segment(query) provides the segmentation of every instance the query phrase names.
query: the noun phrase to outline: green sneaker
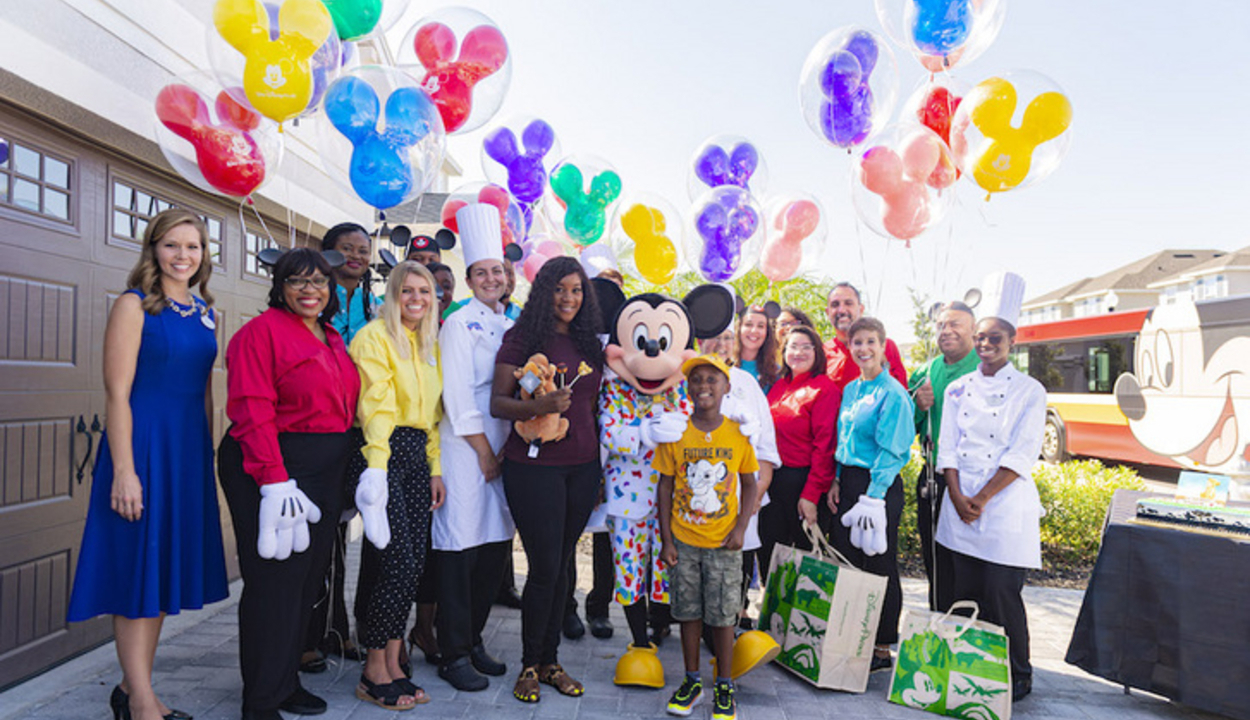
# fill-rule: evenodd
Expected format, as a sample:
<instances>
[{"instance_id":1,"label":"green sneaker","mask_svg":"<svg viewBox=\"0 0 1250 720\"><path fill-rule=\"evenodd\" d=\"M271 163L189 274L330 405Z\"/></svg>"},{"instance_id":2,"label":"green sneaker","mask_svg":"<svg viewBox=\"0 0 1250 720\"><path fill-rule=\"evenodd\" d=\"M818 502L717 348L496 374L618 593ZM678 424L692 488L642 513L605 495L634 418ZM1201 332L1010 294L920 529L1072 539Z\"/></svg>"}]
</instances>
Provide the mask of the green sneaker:
<instances>
[{"instance_id":1,"label":"green sneaker","mask_svg":"<svg viewBox=\"0 0 1250 720\"><path fill-rule=\"evenodd\" d=\"M682 684L672 696L669 701L666 708L669 714L684 717L691 715L693 709L701 700L703 692L703 686L701 680L693 680L686 676Z\"/></svg>"},{"instance_id":2,"label":"green sneaker","mask_svg":"<svg viewBox=\"0 0 1250 720\"><path fill-rule=\"evenodd\" d=\"M713 712L712 716L713 720L736 720L736 703L734 697L734 687L727 683L717 683L714 688L713 707Z\"/></svg>"}]
</instances>

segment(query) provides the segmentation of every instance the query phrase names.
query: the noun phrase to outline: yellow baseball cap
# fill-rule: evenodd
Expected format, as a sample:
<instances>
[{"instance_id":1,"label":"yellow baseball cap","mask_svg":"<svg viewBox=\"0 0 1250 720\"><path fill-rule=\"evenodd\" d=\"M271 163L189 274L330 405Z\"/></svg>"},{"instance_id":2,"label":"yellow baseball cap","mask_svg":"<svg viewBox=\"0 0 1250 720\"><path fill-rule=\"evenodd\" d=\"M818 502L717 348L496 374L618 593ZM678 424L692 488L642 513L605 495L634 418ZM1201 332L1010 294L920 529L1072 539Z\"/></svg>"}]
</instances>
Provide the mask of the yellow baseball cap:
<instances>
[{"instance_id":1,"label":"yellow baseball cap","mask_svg":"<svg viewBox=\"0 0 1250 720\"><path fill-rule=\"evenodd\" d=\"M729 367L718 356L711 354L706 354L687 360L682 366L682 372L688 379L694 369L703 365L710 365L721 371L728 379L730 372Z\"/></svg>"}]
</instances>

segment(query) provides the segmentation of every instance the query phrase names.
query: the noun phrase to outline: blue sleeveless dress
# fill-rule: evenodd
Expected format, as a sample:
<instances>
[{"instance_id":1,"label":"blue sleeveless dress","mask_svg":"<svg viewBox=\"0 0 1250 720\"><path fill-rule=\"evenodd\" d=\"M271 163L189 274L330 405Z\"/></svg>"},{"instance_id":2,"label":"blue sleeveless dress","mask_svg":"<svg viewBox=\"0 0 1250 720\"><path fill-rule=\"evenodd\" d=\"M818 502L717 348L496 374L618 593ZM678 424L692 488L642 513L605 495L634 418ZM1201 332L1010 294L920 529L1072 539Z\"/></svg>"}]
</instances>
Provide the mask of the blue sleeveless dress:
<instances>
[{"instance_id":1,"label":"blue sleeveless dress","mask_svg":"<svg viewBox=\"0 0 1250 720\"><path fill-rule=\"evenodd\" d=\"M185 318L168 306L157 316L146 314L130 401L133 420L132 440L136 472L143 486L144 513L137 522L128 522L109 507L114 470L107 434L102 438L95 465L88 512L68 614L68 621L79 621L103 614L138 618L199 608L228 596L210 428L205 414L205 391L217 350L216 333L203 322L204 302L196 297L197 311Z\"/></svg>"}]
</instances>

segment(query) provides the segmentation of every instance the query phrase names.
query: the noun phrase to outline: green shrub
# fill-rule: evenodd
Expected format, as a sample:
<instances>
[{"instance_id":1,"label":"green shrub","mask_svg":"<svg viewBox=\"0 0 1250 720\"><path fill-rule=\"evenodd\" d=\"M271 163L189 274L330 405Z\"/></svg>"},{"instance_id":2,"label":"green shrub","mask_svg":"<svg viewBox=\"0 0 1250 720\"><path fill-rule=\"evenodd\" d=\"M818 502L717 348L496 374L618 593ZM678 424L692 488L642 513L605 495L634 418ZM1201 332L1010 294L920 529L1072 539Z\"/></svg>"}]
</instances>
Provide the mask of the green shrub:
<instances>
[{"instance_id":1,"label":"green shrub","mask_svg":"<svg viewBox=\"0 0 1250 720\"><path fill-rule=\"evenodd\" d=\"M1097 460L1075 460L1056 465L1040 463L1035 466L1033 475L1045 513L1041 520L1041 535L1044 570L1082 569L1091 566L1096 558L1100 545L1105 516L1115 490L1123 488L1137 490L1147 489L1134 470L1120 466L1105 466ZM918 449L913 448L912 459L902 472L905 491L905 505L899 529L900 557L919 563L920 544L917 526L915 487L922 463Z\"/></svg>"},{"instance_id":2,"label":"green shrub","mask_svg":"<svg viewBox=\"0 0 1250 720\"><path fill-rule=\"evenodd\" d=\"M1123 488L1137 490L1147 489L1135 471L1122 466L1107 467L1097 460L1077 460L1056 465L1038 464L1033 474L1045 513L1041 521L1041 536L1045 564L1092 564L1098 554L1106 513L1115 490Z\"/></svg>"}]
</instances>

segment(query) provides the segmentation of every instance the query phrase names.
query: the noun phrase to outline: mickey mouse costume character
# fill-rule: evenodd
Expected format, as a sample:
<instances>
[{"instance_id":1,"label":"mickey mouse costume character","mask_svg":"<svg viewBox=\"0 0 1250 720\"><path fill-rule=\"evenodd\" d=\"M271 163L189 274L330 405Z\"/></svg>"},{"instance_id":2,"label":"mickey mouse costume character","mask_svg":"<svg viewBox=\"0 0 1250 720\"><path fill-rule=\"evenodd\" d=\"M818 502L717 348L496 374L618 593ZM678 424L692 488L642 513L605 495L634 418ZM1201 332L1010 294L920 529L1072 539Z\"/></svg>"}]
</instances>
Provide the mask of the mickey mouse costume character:
<instances>
[{"instance_id":1,"label":"mickey mouse costume character","mask_svg":"<svg viewBox=\"0 0 1250 720\"><path fill-rule=\"evenodd\" d=\"M663 687L663 669L647 636L647 602L669 602L668 579L660 554L656 491L659 477L651 465L657 444L679 440L692 410L681 368L685 361L697 355L693 341L718 335L733 321L735 305L732 292L720 285L705 285L694 289L681 301L651 292L626 299L613 316L604 358L616 377L604 381L599 398L600 442L608 452L604 463L607 527L611 537L616 578L616 600L623 605L633 641L616 667L615 684Z\"/></svg>"}]
</instances>

